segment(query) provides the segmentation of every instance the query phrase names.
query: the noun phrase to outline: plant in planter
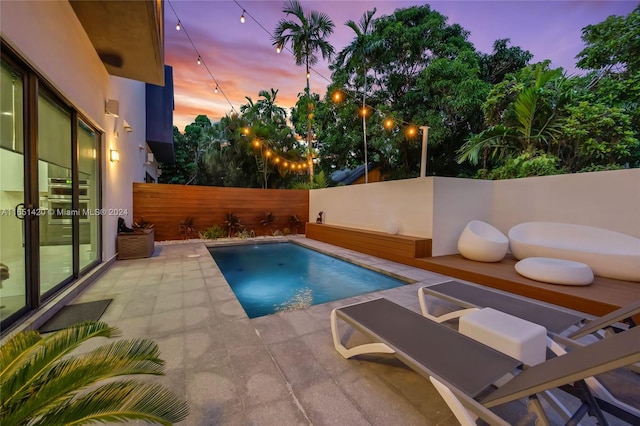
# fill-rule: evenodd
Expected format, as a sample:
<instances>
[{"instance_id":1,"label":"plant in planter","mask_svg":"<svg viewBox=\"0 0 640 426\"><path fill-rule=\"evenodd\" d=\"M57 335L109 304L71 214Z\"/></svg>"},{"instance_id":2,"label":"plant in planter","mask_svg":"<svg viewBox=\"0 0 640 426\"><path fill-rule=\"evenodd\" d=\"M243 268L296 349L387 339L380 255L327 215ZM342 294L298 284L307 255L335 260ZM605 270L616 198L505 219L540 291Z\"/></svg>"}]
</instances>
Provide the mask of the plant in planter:
<instances>
[{"instance_id":1,"label":"plant in planter","mask_svg":"<svg viewBox=\"0 0 640 426\"><path fill-rule=\"evenodd\" d=\"M275 220L275 216L270 212L266 212L260 222L261 224L265 229L265 236L266 236L270 233L270 229L272 226Z\"/></svg>"},{"instance_id":2,"label":"plant in planter","mask_svg":"<svg viewBox=\"0 0 640 426\"><path fill-rule=\"evenodd\" d=\"M3 426L16 425L58 425L137 421L167 425L184 420L189 412L187 403L159 384L147 384L133 377L140 374L164 375L164 361L159 358L159 351L156 343L147 339L130 339L114 341L83 352L74 351L93 337L118 337L121 331L102 322L84 322L43 337L36 331L21 332L9 339L0 349L0 383L2 387L2 401L0 405L0 416Z\"/></svg>"},{"instance_id":3,"label":"plant in planter","mask_svg":"<svg viewBox=\"0 0 640 426\"><path fill-rule=\"evenodd\" d=\"M289 222L294 235L297 235L298 228L301 226L301 222L299 218L294 214L289 217Z\"/></svg>"},{"instance_id":4,"label":"plant in planter","mask_svg":"<svg viewBox=\"0 0 640 426\"><path fill-rule=\"evenodd\" d=\"M192 217L188 217L183 220L180 221L179 227L179 231L181 232L183 239L189 239L191 235L198 231L197 230Z\"/></svg>"},{"instance_id":5,"label":"plant in planter","mask_svg":"<svg viewBox=\"0 0 640 426\"><path fill-rule=\"evenodd\" d=\"M228 238L230 238L237 233L243 230L244 226L240 222L238 216L233 213L226 213L225 216L225 221L223 227L227 229Z\"/></svg>"},{"instance_id":6,"label":"plant in planter","mask_svg":"<svg viewBox=\"0 0 640 426\"><path fill-rule=\"evenodd\" d=\"M132 225L132 226L134 230L139 231L148 229L152 229L154 226L154 224L148 221L146 221L142 218L141 217L139 221L134 221Z\"/></svg>"}]
</instances>

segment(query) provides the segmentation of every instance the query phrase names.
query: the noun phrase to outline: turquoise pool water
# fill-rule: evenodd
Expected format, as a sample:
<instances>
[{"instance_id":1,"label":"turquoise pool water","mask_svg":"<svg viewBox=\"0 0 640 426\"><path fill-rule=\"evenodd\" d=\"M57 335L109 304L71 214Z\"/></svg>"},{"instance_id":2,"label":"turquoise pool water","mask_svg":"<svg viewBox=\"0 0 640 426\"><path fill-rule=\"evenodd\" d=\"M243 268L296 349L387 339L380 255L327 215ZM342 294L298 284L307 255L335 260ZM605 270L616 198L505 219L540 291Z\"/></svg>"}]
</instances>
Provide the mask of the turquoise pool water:
<instances>
[{"instance_id":1,"label":"turquoise pool water","mask_svg":"<svg viewBox=\"0 0 640 426\"><path fill-rule=\"evenodd\" d=\"M253 318L271 314L280 311L292 310L375 291L393 288L406 283L399 280L292 243L271 243L265 244L214 247L208 249L249 317Z\"/></svg>"}]
</instances>

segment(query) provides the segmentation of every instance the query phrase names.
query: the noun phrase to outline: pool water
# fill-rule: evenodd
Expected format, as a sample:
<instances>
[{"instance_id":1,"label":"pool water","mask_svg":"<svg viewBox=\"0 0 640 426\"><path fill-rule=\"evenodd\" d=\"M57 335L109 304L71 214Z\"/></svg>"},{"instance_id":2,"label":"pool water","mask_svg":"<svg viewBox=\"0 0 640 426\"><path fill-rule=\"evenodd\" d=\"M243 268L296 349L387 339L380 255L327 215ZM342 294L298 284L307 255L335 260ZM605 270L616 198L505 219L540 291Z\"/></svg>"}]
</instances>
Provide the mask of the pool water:
<instances>
[{"instance_id":1,"label":"pool water","mask_svg":"<svg viewBox=\"0 0 640 426\"><path fill-rule=\"evenodd\" d=\"M399 280L292 243L270 243L268 244L210 247L209 251L249 317L253 318L271 314L276 312L299 309L309 306L350 297L370 292L398 287L406 283Z\"/></svg>"}]
</instances>

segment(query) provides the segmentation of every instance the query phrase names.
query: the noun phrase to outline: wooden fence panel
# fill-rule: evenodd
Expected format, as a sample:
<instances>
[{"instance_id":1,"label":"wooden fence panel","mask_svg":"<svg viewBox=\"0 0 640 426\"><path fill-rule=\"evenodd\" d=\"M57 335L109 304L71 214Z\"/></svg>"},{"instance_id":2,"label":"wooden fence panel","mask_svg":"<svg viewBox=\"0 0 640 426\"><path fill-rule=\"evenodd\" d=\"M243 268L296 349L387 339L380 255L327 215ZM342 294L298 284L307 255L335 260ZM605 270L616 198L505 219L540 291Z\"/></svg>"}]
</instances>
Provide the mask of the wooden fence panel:
<instances>
[{"instance_id":1,"label":"wooden fence panel","mask_svg":"<svg viewBox=\"0 0 640 426\"><path fill-rule=\"evenodd\" d=\"M297 215L301 223L298 233L305 233L305 223L309 221L309 190L255 189L159 184L133 183L133 220L138 221L143 219L154 224L156 241L181 239L182 235L179 229L179 222L191 216L197 230L202 231L214 225L223 226L226 213L233 213L237 215L242 225L248 230L253 230L257 236L264 235L268 231L259 223L269 211L276 217L270 231L292 228L289 222L290 215ZM194 233L190 238L198 238L198 234Z\"/></svg>"}]
</instances>

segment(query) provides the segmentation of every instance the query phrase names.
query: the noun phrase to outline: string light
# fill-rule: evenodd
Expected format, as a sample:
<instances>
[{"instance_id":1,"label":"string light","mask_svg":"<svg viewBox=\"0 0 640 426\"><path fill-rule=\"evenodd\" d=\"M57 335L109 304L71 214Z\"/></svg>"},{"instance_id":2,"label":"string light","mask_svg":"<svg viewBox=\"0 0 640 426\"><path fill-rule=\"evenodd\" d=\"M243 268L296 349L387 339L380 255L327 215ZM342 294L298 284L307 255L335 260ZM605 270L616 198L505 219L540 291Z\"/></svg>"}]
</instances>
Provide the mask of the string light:
<instances>
[{"instance_id":1,"label":"string light","mask_svg":"<svg viewBox=\"0 0 640 426\"><path fill-rule=\"evenodd\" d=\"M203 60L187 31L182 25L181 21L171 3L171 1L167 0L178 21L175 29L179 31L183 29L194 49L198 55L197 64L199 65L204 64L210 76L215 82L215 86L214 93L221 92L231 107L232 112L237 113L233 105L219 86L219 85ZM255 22L268 34L272 37L274 36L243 7L240 4L237 0L233 1L243 10L240 18L241 24L246 22L245 14ZM304 165L291 163L283 160L282 164L286 168L291 168L291 170L305 168ZM407 131L408 137L414 137L417 133L416 127L403 121L401 122L410 126ZM369 107L376 111L377 109L365 104L360 110L360 115L367 116L370 114ZM281 163L279 156L275 154L268 148L265 155L268 157L274 156L274 163L279 164ZM343 99L343 94L341 90L337 90L332 97L335 102L341 102ZM325 76L319 73L315 69L311 68L307 72L306 77L308 81L310 78L310 71L313 71L323 79L330 83L332 82ZM390 119L386 119L383 124L385 128L391 129L395 123ZM294 53L285 45L276 45L276 53L281 53L283 48L287 49L290 53ZM351 94L348 89L344 89L346 95L351 96L354 100L358 95ZM243 127L242 132L242 136L247 136L249 130ZM257 141L253 143L257 147L264 146L261 142ZM307 162L313 162L309 158Z\"/></svg>"}]
</instances>

